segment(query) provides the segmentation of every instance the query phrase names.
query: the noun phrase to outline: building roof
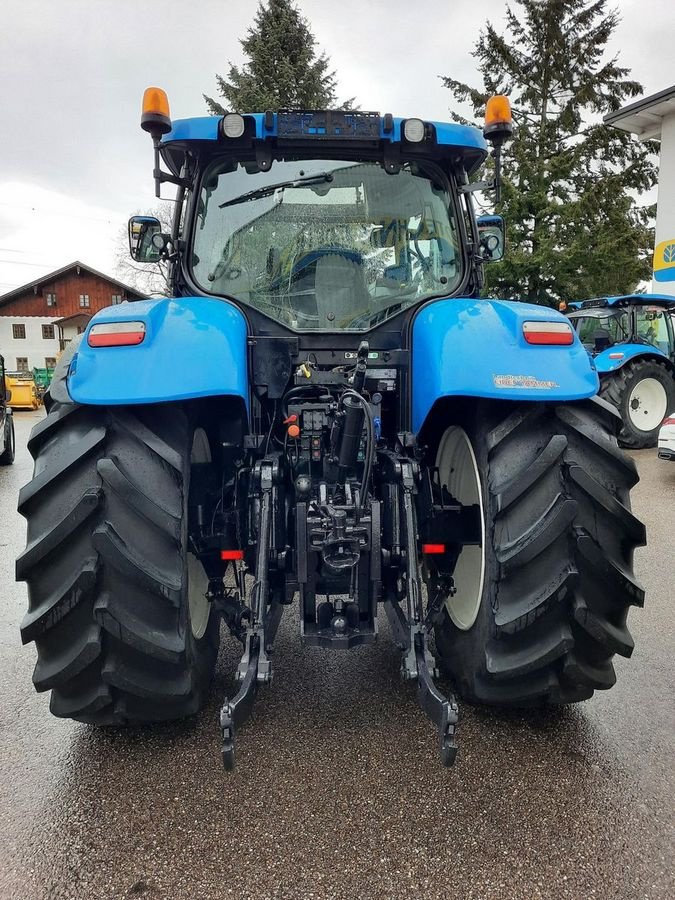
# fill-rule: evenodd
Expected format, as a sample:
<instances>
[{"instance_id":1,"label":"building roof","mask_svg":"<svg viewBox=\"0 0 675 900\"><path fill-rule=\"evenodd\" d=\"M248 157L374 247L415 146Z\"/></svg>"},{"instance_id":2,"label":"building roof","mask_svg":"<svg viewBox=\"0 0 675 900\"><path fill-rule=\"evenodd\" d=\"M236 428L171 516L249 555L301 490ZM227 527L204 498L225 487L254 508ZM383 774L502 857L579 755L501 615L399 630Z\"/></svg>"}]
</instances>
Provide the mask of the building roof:
<instances>
[{"instance_id":1,"label":"building roof","mask_svg":"<svg viewBox=\"0 0 675 900\"><path fill-rule=\"evenodd\" d=\"M666 89L609 113L604 118L604 123L636 135L642 140L660 139L663 118L668 115L675 115L675 85Z\"/></svg>"},{"instance_id":2,"label":"building roof","mask_svg":"<svg viewBox=\"0 0 675 900\"><path fill-rule=\"evenodd\" d=\"M86 313L83 309L83 311L58 319L54 320L53 324L58 325L63 325L68 322L78 319L84 319L88 320L92 318L92 314Z\"/></svg>"},{"instance_id":3,"label":"building roof","mask_svg":"<svg viewBox=\"0 0 675 900\"><path fill-rule=\"evenodd\" d=\"M115 285L136 297L147 300L147 296L134 288L79 261L75 261L61 268L46 274L34 280L0 296L0 306L23 294L30 289L38 288L43 284L53 281L56 278L64 275L73 270L78 270L82 269L89 273L99 277Z\"/></svg>"}]
</instances>

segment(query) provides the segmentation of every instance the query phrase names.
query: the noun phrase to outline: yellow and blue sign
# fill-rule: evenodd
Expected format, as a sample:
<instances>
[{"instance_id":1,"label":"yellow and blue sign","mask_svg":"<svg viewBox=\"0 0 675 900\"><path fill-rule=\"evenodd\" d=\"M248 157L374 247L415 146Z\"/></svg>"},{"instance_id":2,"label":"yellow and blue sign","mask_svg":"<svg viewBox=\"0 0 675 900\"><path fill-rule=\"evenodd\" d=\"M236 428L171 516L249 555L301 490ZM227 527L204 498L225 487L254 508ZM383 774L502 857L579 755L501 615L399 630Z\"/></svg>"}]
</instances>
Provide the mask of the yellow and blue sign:
<instances>
[{"instance_id":1,"label":"yellow and blue sign","mask_svg":"<svg viewBox=\"0 0 675 900\"><path fill-rule=\"evenodd\" d=\"M675 237L661 242L655 248L653 264L654 272L654 280L658 282L671 282L675 281Z\"/></svg>"}]
</instances>

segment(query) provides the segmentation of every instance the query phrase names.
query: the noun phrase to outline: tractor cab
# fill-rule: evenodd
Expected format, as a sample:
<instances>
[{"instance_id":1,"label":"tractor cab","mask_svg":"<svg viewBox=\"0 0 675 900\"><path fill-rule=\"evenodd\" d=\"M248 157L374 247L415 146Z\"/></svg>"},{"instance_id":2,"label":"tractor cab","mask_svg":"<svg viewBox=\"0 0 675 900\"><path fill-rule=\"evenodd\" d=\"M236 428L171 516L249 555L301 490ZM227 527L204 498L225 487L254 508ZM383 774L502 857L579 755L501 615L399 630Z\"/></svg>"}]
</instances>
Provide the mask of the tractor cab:
<instances>
[{"instance_id":1,"label":"tractor cab","mask_svg":"<svg viewBox=\"0 0 675 900\"><path fill-rule=\"evenodd\" d=\"M637 347L638 352L646 352L645 347L650 347L670 359L675 359L675 337L674 332L675 298L653 295L634 295L625 297L603 298L584 301L568 317L576 330L583 345L596 357L618 345L626 345L625 349ZM612 359L622 359L615 352Z\"/></svg>"},{"instance_id":2,"label":"tractor cab","mask_svg":"<svg viewBox=\"0 0 675 900\"><path fill-rule=\"evenodd\" d=\"M468 126L359 111L287 112L240 114L170 121L163 97L148 91L142 125L154 139L156 194L165 182L178 185L176 225L172 234L162 234L158 220L135 216L130 223L130 252L140 261L170 258L177 294L227 298L243 308L252 331L278 334L367 332L395 317L407 328L406 312L435 297L478 296L482 283L482 264L503 256L504 228L501 216L475 217L471 198L474 191L499 187L499 150L511 131L509 104L503 96L487 110L484 134ZM488 154L490 140L496 163L494 182L470 182Z\"/></svg>"}]
</instances>

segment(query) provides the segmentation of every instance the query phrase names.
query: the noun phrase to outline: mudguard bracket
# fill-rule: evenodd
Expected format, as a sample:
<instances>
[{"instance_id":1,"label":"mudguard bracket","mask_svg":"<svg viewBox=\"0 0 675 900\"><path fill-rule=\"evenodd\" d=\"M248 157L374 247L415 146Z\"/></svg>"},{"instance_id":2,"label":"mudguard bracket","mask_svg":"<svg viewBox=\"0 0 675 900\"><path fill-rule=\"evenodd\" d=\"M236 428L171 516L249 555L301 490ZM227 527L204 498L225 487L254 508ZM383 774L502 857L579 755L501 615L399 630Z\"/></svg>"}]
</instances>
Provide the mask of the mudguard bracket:
<instances>
[{"instance_id":1,"label":"mudguard bracket","mask_svg":"<svg viewBox=\"0 0 675 900\"><path fill-rule=\"evenodd\" d=\"M229 771L234 768L235 759L234 748L236 728L245 722L251 714L258 684L272 679L272 666L269 656L270 646L278 627L282 611L281 606L270 590L269 568L276 486L279 479L278 461L274 459L265 459L255 464L254 481L259 486L260 508L258 539L256 555L256 576L252 591L250 623L246 629L244 637L245 649L235 676L240 686L232 701L225 698L220 714L220 726L222 730L222 756L224 768Z\"/></svg>"},{"instance_id":2,"label":"mudguard bracket","mask_svg":"<svg viewBox=\"0 0 675 900\"><path fill-rule=\"evenodd\" d=\"M394 621L396 637L403 643L403 654L401 662L401 673L403 680L417 680L417 697L419 704L438 729L440 758L445 767L453 766L457 753L457 745L455 739L455 729L458 722L458 705L453 695L446 697L442 694L434 680L437 675L435 660L428 647L428 631L430 615L424 616L422 593L422 585L417 544L418 531L414 498L418 476L418 468L412 460L402 459L395 468L400 475L401 518L405 528L404 555L406 612L397 604L387 604L390 619Z\"/></svg>"}]
</instances>

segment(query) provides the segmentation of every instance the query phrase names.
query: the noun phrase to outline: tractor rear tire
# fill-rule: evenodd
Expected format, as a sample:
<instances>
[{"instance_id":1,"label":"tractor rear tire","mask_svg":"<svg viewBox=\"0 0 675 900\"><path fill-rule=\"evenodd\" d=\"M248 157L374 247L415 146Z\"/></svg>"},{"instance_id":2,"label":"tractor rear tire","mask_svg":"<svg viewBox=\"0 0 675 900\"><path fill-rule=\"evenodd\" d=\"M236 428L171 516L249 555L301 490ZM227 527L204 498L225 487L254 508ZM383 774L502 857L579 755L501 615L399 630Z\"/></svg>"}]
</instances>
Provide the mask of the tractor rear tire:
<instances>
[{"instance_id":1,"label":"tractor rear tire","mask_svg":"<svg viewBox=\"0 0 675 900\"><path fill-rule=\"evenodd\" d=\"M652 359L627 364L615 373L602 378L599 395L618 409L623 423L619 436L619 444L629 449L642 449L656 447L662 420L675 409L675 378L665 365ZM652 386L652 393L656 390L657 396L652 399L651 406L658 408L650 410L646 404L639 399L640 386L646 383ZM638 427L642 413L649 417L647 421L650 427L644 428ZM660 389L664 397L660 400Z\"/></svg>"},{"instance_id":2,"label":"tractor rear tire","mask_svg":"<svg viewBox=\"0 0 675 900\"><path fill-rule=\"evenodd\" d=\"M574 404L480 404L470 422L462 424L473 448L476 484L480 484L485 526L482 572L464 576L468 585L480 585L473 614L469 605L452 606L463 587L458 583L458 594L448 598L435 636L439 658L463 698L474 703L501 706L533 706L574 702L589 698L596 689L609 689L615 682L613 655L631 656L634 643L625 623L630 605L643 606L644 593L633 573L633 549L645 543L645 526L630 513L629 490L638 480L635 464L618 449L615 435L619 422L615 410L598 398Z\"/></svg>"},{"instance_id":3,"label":"tractor rear tire","mask_svg":"<svg viewBox=\"0 0 675 900\"><path fill-rule=\"evenodd\" d=\"M197 559L187 554L187 501L195 431L185 411L174 404L105 408L52 403L47 416L32 431L28 446L35 461L33 480L20 491L19 510L28 521L28 545L17 561L17 578L28 583L29 609L20 629L24 643L35 640L38 656L33 678L37 691L51 690L50 710L55 715L96 725L176 719L196 713L206 700L218 650L219 619L205 602L204 575L194 579L191 594L188 570Z\"/></svg>"}]
</instances>

